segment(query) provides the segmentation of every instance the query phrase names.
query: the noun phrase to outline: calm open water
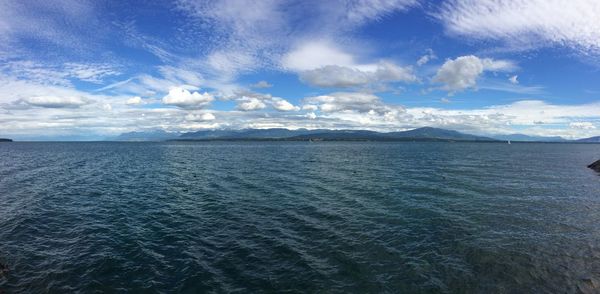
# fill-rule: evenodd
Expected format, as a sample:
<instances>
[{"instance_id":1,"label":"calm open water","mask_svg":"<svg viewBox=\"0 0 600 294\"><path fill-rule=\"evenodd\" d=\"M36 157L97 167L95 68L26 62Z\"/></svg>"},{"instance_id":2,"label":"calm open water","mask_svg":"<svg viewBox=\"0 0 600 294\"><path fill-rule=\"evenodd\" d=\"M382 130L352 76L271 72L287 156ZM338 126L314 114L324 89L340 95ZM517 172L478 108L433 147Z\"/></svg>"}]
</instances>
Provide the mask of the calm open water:
<instances>
[{"instance_id":1,"label":"calm open water","mask_svg":"<svg viewBox=\"0 0 600 294\"><path fill-rule=\"evenodd\" d=\"M0 275L0 288L6 292L113 292L117 291L180 292L390 292L511 293L600 291L600 176L585 167L600 157L600 145L459 143L241 142L211 142L201 143L0 143L0 261L9 269Z\"/></svg>"}]
</instances>

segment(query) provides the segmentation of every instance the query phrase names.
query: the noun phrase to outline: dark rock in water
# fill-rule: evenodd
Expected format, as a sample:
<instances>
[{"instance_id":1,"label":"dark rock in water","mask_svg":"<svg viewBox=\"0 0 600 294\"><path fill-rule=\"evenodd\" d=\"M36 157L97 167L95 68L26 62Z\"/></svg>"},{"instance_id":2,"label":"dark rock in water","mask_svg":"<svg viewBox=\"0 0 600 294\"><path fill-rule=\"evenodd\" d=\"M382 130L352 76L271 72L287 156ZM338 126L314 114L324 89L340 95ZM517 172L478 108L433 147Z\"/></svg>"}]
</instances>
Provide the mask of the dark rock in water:
<instances>
[{"instance_id":1,"label":"dark rock in water","mask_svg":"<svg viewBox=\"0 0 600 294\"><path fill-rule=\"evenodd\" d=\"M0 263L0 277L2 276L9 271L8 266L4 265L6 264ZM1 291L0 293L2 293Z\"/></svg>"},{"instance_id":2,"label":"dark rock in water","mask_svg":"<svg viewBox=\"0 0 600 294\"><path fill-rule=\"evenodd\" d=\"M12 142L12 139L0 138L0 142Z\"/></svg>"},{"instance_id":3,"label":"dark rock in water","mask_svg":"<svg viewBox=\"0 0 600 294\"><path fill-rule=\"evenodd\" d=\"M590 168L598 172L600 172L600 160L597 161L589 165L588 164L588 168Z\"/></svg>"}]
</instances>

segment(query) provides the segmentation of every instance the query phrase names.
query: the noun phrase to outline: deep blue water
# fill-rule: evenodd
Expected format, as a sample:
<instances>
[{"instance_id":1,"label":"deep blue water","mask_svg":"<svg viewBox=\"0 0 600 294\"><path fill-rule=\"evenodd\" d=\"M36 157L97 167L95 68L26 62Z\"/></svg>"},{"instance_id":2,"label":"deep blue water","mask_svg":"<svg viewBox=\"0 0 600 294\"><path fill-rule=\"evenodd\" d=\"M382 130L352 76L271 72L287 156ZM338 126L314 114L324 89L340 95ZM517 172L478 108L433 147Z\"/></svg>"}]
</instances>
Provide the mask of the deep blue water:
<instances>
[{"instance_id":1,"label":"deep blue water","mask_svg":"<svg viewBox=\"0 0 600 294\"><path fill-rule=\"evenodd\" d=\"M117 292L121 291L176 292L348 292L519 293L600 291L600 176L585 167L600 157L600 145L456 143L234 142L191 143L15 143L0 144L0 262L9 269L0 275L0 288L6 292Z\"/></svg>"}]
</instances>

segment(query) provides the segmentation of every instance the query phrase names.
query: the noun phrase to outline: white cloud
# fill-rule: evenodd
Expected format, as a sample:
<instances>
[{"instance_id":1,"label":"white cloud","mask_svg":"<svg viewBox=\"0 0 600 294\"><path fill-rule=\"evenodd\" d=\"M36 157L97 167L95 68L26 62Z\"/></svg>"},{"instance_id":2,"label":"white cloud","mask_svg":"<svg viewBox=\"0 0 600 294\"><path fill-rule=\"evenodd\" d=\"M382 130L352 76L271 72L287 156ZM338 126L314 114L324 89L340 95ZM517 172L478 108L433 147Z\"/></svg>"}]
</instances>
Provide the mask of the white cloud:
<instances>
[{"instance_id":1,"label":"white cloud","mask_svg":"<svg viewBox=\"0 0 600 294\"><path fill-rule=\"evenodd\" d=\"M159 66L158 70L161 74L162 78L168 81L175 82L181 84L187 85L193 87L199 87L205 81L201 74L195 71L189 70L188 69L171 66Z\"/></svg>"},{"instance_id":2,"label":"white cloud","mask_svg":"<svg viewBox=\"0 0 600 294\"><path fill-rule=\"evenodd\" d=\"M0 4L0 42L0 50L8 47L14 51L28 51L28 47L21 43L23 39L32 39L38 42L43 42L45 46L56 46L65 48L80 49L92 42L101 30L97 25L93 3L89 1L62 0L50 2L37 1L2 0ZM96 32L95 36L89 32ZM89 42L80 42L84 40Z\"/></svg>"},{"instance_id":3,"label":"white cloud","mask_svg":"<svg viewBox=\"0 0 600 294\"><path fill-rule=\"evenodd\" d=\"M260 66L261 65L258 59L254 56L242 50L226 50L222 49L209 54L206 59L206 62L209 68L212 69L213 73L223 79L233 79L237 73L251 70Z\"/></svg>"},{"instance_id":4,"label":"white cloud","mask_svg":"<svg viewBox=\"0 0 600 294\"><path fill-rule=\"evenodd\" d=\"M519 84L518 77L518 75L514 75L512 76L508 79L510 83L515 84Z\"/></svg>"},{"instance_id":5,"label":"white cloud","mask_svg":"<svg viewBox=\"0 0 600 294\"><path fill-rule=\"evenodd\" d=\"M247 97L242 97L239 101L237 105L237 109L244 111L251 111L258 110L266 108L266 104L264 102L257 98Z\"/></svg>"},{"instance_id":6,"label":"white cloud","mask_svg":"<svg viewBox=\"0 0 600 294\"><path fill-rule=\"evenodd\" d=\"M202 77L201 73L183 68L171 66L159 66L155 68L158 72L156 75L142 74L120 81L113 83L96 90L98 92L107 92L123 94L150 96L160 93L167 89L174 87L182 88L189 91L198 90L201 84L206 85L210 83Z\"/></svg>"},{"instance_id":7,"label":"white cloud","mask_svg":"<svg viewBox=\"0 0 600 294\"><path fill-rule=\"evenodd\" d=\"M10 76L28 80L38 83L51 85L72 86L71 80L76 80L94 83L101 83L105 77L121 75L117 68L109 64L81 63L69 63L53 65L29 60L19 60L7 62L0 66L0 71Z\"/></svg>"},{"instance_id":8,"label":"white cloud","mask_svg":"<svg viewBox=\"0 0 600 294\"><path fill-rule=\"evenodd\" d=\"M118 75L121 73L114 67L107 64L92 64L70 63L66 63L63 70L71 76L80 80L95 83L101 83L104 78L110 76Z\"/></svg>"},{"instance_id":9,"label":"white cloud","mask_svg":"<svg viewBox=\"0 0 600 294\"><path fill-rule=\"evenodd\" d=\"M369 82L369 78L368 74L359 70L335 65L329 65L316 69L305 71L300 74L300 79L304 82L313 86L326 87L348 87L362 85Z\"/></svg>"},{"instance_id":10,"label":"white cloud","mask_svg":"<svg viewBox=\"0 0 600 294\"><path fill-rule=\"evenodd\" d=\"M297 111L301 108L294 105L288 101L282 98L278 97L273 97L272 95L268 94L257 93L248 91L242 91L234 95L233 99L237 101L237 109L244 111L250 111L263 109L269 106L278 111L284 112L291 111Z\"/></svg>"},{"instance_id":11,"label":"white cloud","mask_svg":"<svg viewBox=\"0 0 600 294\"><path fill-rule=\"evenodd\" d=\"M467 56L462 56L453 60L449 59L439 68L433 80L434 82L443 84L442 89L454 92L455 91L460 91L468 88L472 88L476 87L478 78L486 71L512 71L517 68L515 64L510 61L502 60L496 60L488 58L482 59L476 56L471 55Z\"/></svg>"},{"instance_id":12,"label":"white cloud","mask_svg":"<svg viewBox=\"0 0 600 294\"><path fill-rule=\"evenodd\" d=\"M314 111L318 110L318 106L316 105L311 104L307 104L302 106L302 110L313 111Z\"/></svg>"},{"instance_id":13,"label":"white cloud","mask_svg":"<svg viewBox=\"0 0 600 294\"><path fill-rule=\"evenodd\" d=\"M591 122L571 122L570 124L569 122L569 127L574 129L578 129L589 130L596 129L596 126Z\"/></svg>"},{"instance_id":14,"label":"white cloud","mask_svg":"<svg viewBox=\"0 0 600 294\"><path fill-rule=\"evenodd\" d=\"M434 50L428 49L425 55L424 55L418 59L416 63L418 67L419 66L422 66L426 64L430 61L436 59L437 57L433 51Z\"/></svg>"},{"instance_id":15,"label":"white cloud","mask_svg":"<svg viewBox=\"0 0 600 294\"><path fill-rule=\"evenodd\" d=\"M418 81L416 77L413 73L411 67L401 67L394 64L390 62L379 62L377 65L374 75L375 75L377 81L394 81L413 82Z\"/></svg>"},{"instance_id":16,"label":"white cloud","mask_svg":"<svg viewBox=\"0 0 600 294\"><path fill-rule=\"evenodd\" d=\"M600 125L600 102L584 104L568 105L554 104L537 100L518 101L510 104L470 109L449 109L418 107L405 108L386 103L374 95L361 93L333 93L326 95L304 98L306 113L275 111L266 113L261 111L223 111L211 110L214 120L207 111L176 108L128 108L123 102L128 97L93 96L95 103L72 108L34 107L18 100L28 107L20 108L6 108L7 105L0 104L0 133L7 135L31 134L31 136L80 134L86 133L97 134L113 134L145 128L158 128L171 131L193 130L207 128L237 128L260 127L363 129L391 131L424 126L429 126L460 130L466 132L479 134L502 133L506 134L518 132L533 135L576 137L590 137L598 134L596 129L590 127ZM269 107L272 100L267 98L262 99L246 97L246 102L256 99L253 103ZM105 103L112 105L112 110L107 112L104 108Z\"/></svg>"},{"instance_id":17,"label":"white cloud","mask_svg":"<svg viewBox=\"0 0 600 294\"><path fill-rule=\"evenodd\" d=\"M48 108L77 108L92 102L82 97L74 96L35 96L31 97L23 98L21 101L31 106L41 107Z\"/></svg>"},{"instance_id":18,"label":"white cloud","mask_svg":"<svg viewBox=\"0 0 600 294\"><path fill-rule=\"evenodd\" d=\"M207 112L198 114L191 113L185 116L185 119L189 121L212 121L216 119L216 118L212 113Z\"/></svg>"},{"instance_id":19,"label":"white cloud","mask_svg":"<svg viewBox=\"0 0 600 294\"><path fill-rule=\"evenodd\" d=\"M306 113L306 117L310 119L314 119L313 120L317 118L317 115L313 112L308 112L310 113Z\"/></svg>"},{"instance_id":20,"label":"white cloud","mask_svg":"<svg viewBox=\"0 0 600 294\"><path fill-rule=\"evenodd\" d=\"M348 111L352 112L363 113L375 112L380 114L384 113L388 113L392 111L397 112L404 112L403 108L400 106L386 104L377 96L372 94L357 92L337 92L326 95L323 95L305 98L304 101L305 104L303 109L308 110L313 110L317 107L322 112L329 113L344 112Z\"/></svg>"},{"instance_id":21,"label":"white cloud","mask_svg":"<svg viewBox=\"0 0 600 294\"><path fill-rule=\"evenodd\" d=\"M310 41L302 44L297 48L284 55L282 59L282 66L286 69L297 71L302 71L313 70L327 66L332 65L344 67L353 67L355 64L354 57L338 48L329 41Z\"/></svg>"},{"instance_id":22,"label":"white cloud","mask_svg":"<svg viewBox=\"0 0 600 294\"><path fill-rule=\"evenodd\" d=\"M300 108L281 98L274 98L271 103L274 109L278 110L279 111L298 111Z\"/></svg>"},{"instance_id":23,"label":"white cloud","mask_svg":"<svg viewBox=\"0 0 600 294\"><path fill-rule=\"evenodd\" d=\"M183 108L201 108L207 105L215 99L211 94L204 92L206 93L201 94L197 92L191 92L187 90L180 87L172 87L169 91L168 95L162 98L162 102L167 105L172 105L177 106Z\"/></svg>"},{"instance_id":24,"label":"white cloud","mask_svg":"<svg viewBox=\"0 0 600 294\"><path fill-rule=\"evenodd\" d=\"M362 112L367 112L372 109L376 105L380 104L380 98L372 94L345 92L339 92L330 94L305 98L303 101L309 105L318 105L319 109L324 112L335 112L347 110L354 110Z\"/></svg>"},{"instance_id":25,"label":"white cloud","mask_svg":"<svg viewBox=\"0 0 600 294\"><path fill-rule=\"evenodd\" d=\"M520 133L539 136L562 136L566 138L577 138L588 137L597 135L596 129L590 128L590 124L600 121L600 102L571 105L553 104L538 100L523 100L509 104L492 106L476 109L445 109L421 107L408 108L407 112L411 118L413 125L442 127L484 134L501 134ZM588 120L581 125L582 120Z\"/></svg>"},{"instance_id":26,"label":"white cloud","mask_svg":"<svg viewBox=\"0 0 600 294\"><path fill-rule=\"evenodd\" d=\"M251 84L250 87L255 88L263 89L266 88L272 88L270 87L274 86L266 81L262 80L254 84Z\"/></svg>"},{"instance_id":27,"label":"white cloud","mask_svg":"<svg viewBox=\"0 0 600 294\"><path fill-rule=\"evenodd\" d=\"M301 81L313 86L339 88L354 87L389 82L414 82L418 80L414 74L411 67L402 67L388 61L382 61L375 63L360 64L355 62L354 57L350 54L338 48L330 42L326 41L311 41L303 44L283 57L282 66L286 69L299 73Z\"/></svg>"},{"instance_id":28,"label":"white cloud","mask_svg":"<svg viewBox=\"0 0 600 294\"><path fill-rule=\"evenodd\" d=\"M513 61L507 60L496 60L489 58L484 58L479 60L483 63L483 67L485 71L502 72L510 72L518 69L518 67Z\"/></svg>"},{"instance_id":29,"label":"white cloud","mask_svg":"<svg viewBox=\"0 0 600 294\"><path fill-rule=\"evenodd\" d=\"M136 96L127 100L126 103L128 105L138 105L143 103L142 98L138 96Z\"/></svg>"},{"instance_id":30,"label":"white cloud","mask_svg":"<svg viewBox=\"0 0 600 294\"><path fill-rule=\"evenodd\" d=\"M600 2L593 0L526 0L450 0L443 4L436 17L440 19L449 33L464 36L468 36L479 39L488 39L499 40L518 50L542 46L567 46L579 51L600 53L600 47Z\"/></svg>"},{"instance_id":31,"label":"white cloud","mask_svg":"<svg viewBox=\"0 0 600 294\"><path fill-rule=\"evenodd\" d=\"M340 3L336 3L339 7L341 3L346 4L346 17L350 23L361 23L368 20L379 19L393 12L404 10L418 5L419 1L417 0L356 0L352 1L347 1Z\"/></svg>"},{"instance_id":32,"label":"white cloud","mask_svg":"<svg viewBox=\"0 0 600 294\"><path fill-rule=\"evenodd\" d=\"M210 30L211 36L211 43L204 46L205 36L199 37L197 41L205 52L206 60L201 67L217 77L232 78L240 72L250 71L272 63L278 50L287 43L288 19L285 3L280 1L270 0L261 1L235 0L198 1L194 0L176 0L179 10L195 18L197 31ZM192 35L197 32L191 31Z\"/></svg>"}]
</instances>

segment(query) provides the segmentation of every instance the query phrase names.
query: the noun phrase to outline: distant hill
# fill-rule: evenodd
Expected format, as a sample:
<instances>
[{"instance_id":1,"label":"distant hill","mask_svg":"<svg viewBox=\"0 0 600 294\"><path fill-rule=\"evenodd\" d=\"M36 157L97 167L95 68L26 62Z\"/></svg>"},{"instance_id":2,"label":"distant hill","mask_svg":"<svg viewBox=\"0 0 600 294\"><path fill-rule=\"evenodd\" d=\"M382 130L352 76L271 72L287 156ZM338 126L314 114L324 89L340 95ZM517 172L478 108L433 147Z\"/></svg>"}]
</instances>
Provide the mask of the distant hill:
<instances>
[{"instance_id":1,"label":"distant hill","mask_svg":"<svg viewBox=\"0 0 600 294\"><path fill-rule=\"evenodd\" d=\"M462 133L457 131L437 128L427 127L419 128L407 131L400 132L384 133L384 136L392 138L408 138L431 139L447 140L468 141L495 141L494 139L486 137Z\"/></svg>"},{"instance_id":2,"label":"distant hill","mask_svg":"<svg viewBox=\"0 0 600 294\"><path fill-rule=\"evenodd\" d=\"M309 140L313 139L320 140L360 140L364 141L371 140L371 141L378 140L386 140L385 136L381 133L373 131L361 130L320 130L317 132L310 133L294 136L287 139L292 140Z\"/></svg>"},{"instance_id":3,"label":"distant hill","mask_svg":"<svg viewBox=\"0 0 600 294\"><path fill-rule=\"evenodd\" d=\"M128 132L120 135L114 138L110 139L116 141L134 141L138 142L145 141L164 141L177 138L181 135L178 133L174 133L168 132L161 130L156 130L152 131Z\"/></svg>"},{"instance_id":4,"label":"distant hill","mask_svg":"<svg viewBox=\"0 0 600 294\"><path fill-rule=\"evenodd\" d=\"M531 136L523 134L509 134L507 135L496 135L490 136L493 138L499 140L506 141L510 140L510 141L533 142L568 142L569 140L563 138L558 136L549 137L539 136Z\"/></svg>"},{"instance_id":5,"label":"distant hill","mask_svg":"<svg viewBox=\"0 0 600 294\"><path fill-rule=\"evenodd\" d=\"M0 142L12 142L13 140L12 139L4 138L0 138Z\"/></svg>"},{"instance_id":6,"label":"distant hill","mask_svg":"<svg viewBox=\"0 0 600 294\"><path fill-rule=\"evenodd\" d=\"M576 140L576 142L587 143L600 143L600 136L597 136L593 137L587 138Z\"/></svg>"},{"instance_id":7,"label":"distant hill","mask_svg":"<svg viewBox=\"0 0 600 294\"><path fill-rule=\"evenodd\" d=\"M206 130L184 133L177 139L190 140L200 140L223 139L279 139L288 138L301 135L310 134L321 132L327 130L311 130L303 129L291 130L283 128L271 128L269 129L252 129L230 130Z\"/></svg>"},{"instance_id":8,"label":"distant hill","mask_svg":"<svg viewBox=\"0 0 600 294\"><path fill-rule=\"evenodd\" d=\"M426 141L494 141L494 139L462 133L456 131L427 127L408 131L384 133L365 130L328 130L324 129L310 130L305 129L291 130L281 128L265 129L223 130L206 130L182 134L177 140L313 140L350 140L373 141L408 141L413 140Z\"/></svg>"}]
</instances>

